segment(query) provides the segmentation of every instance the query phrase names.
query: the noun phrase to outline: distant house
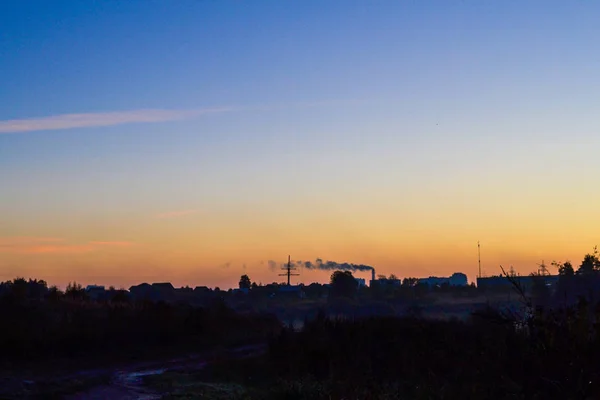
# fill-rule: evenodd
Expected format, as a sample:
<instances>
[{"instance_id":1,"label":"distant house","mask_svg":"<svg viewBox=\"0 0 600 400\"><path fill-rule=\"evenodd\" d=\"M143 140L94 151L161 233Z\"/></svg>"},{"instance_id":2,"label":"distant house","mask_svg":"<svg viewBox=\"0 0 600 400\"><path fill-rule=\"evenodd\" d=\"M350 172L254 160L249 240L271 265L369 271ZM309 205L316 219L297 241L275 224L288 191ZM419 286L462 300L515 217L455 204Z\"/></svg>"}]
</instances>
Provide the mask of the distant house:
<instances>
[{"instance_id":1,"label":"distant house","mask_svg":"<svg viewBox=\"0 0 600 400\"><path fill-rule=\"evenodd\" d=\"M105 286L95 285L88 285L87 287L86 285L85 291L87 292L95 290L105 290Z\"/></svg>"},{"instance_id":2,"label":"distant house","mask_svg":"<svg viewBox=\"0 0 600 400\"><path fill-rule=\"evenodd\" d=\"M154 283L151 285L153 290L158 294L158 300L171 300L175 298L176 293L175 289L171 283L166 282L164 283Z\"/></svg>"},{"instance_id":3,"label":"distant house","mask_svg":"<svg viewBox=\"0 0 600 400\"><path fill-rule=\"evenodd\" d=\"M193 291L195 295L200 295L198 294L206 295L211 293L211 289L205 286L196 286Z\"/></svg>"},{"instance_id":4,"label":"distant house","mask_svg":"<svg viewBox=\"0 0 600 400\"><path fill-rule=\"evenodd\" d=\"M132 297L137 300L146 300L155 301L164 300L172 298L175 293L174 287L169 283L149 284L147 283L143 283L138 285L130 287L129 291L130 291Z\"/></svg>"},{"instance_id":5,"label":"distant house","mask_svg":"<svg viewBox=\"0 0 600 400\"><path fill-rule=\"evenodd\" d=\"M129 289L129 293L130 291L132 297L137 300L152 300L152 293L153 295L152 286L147 283L143 283L138 285L132 286Z\"/></svg>"},{"instance_id":6,"label":"distant house","mask_svg":"<svg viewBox=\"0 0 600 400\"><path fill-rule=\"evenodd\" d=\"M164 292L171 292L175 290L174 286L169 282L164 282L162 283L153 283L151 286L154 288Z\"/></svg>"},{"instance_id":7,"label":"distant house","mask_svg":"<svg viewBox=\"0 0 600 400\"><path fill-rule=\"evenodd\" d=\"M295 296L300 298L304 298L305 297L305 293L303 289L303 286L297 285L283 285L278 287L276 294L277 295L291 296Z\"/></svg>"},{"instance_id":8,"label":"distant house","mask_svg":"<svg viewBox=\"0 0 600 400\"><path fill-rule=\"evenodd\" d=\"M477 277L477 287L482 289L501 290L505 290L514 289L514 283L520 286L524 291L530 291L534 284L536 278L543 280L546 286L552 289L558 284L559 276L557 275L541 275L539 276L512 276L511 279L504 276L482 277Z\"/></svg>"},{"instance_id":9,"label":"distant house","mask_svg":"<svg viewBox=\"0 0 600 400\"><path fill-rule=\"evenodd\" d=\"M102 300L106 298L107 296L107 291L106 291L104 286L96 285L88 285L85 289L85 291L88 297L93 300Z\"/></svg>"},{"instance_id":10,"label":"distant house","mask_svg":"<svg viewBox=\"0 0 600 400\"><path fill-rule=\"evenodd\" d=\"M399 286L401 285L401 281L402 280L398 279L379 278L379 279L370 281L370 285L373 286L377 285L385 287L386 286Z\"/></svg>"},{"instance_id":11,"label":"distant house","mask_svg":"<svg viewBox=\"0 0 600 400\"><path fill-rule=\"evenodd\" d=\"M454 273L450 278L449 282L450 286L466 286L468 285L468 281L467 276L463 273Z\"/></svg>"},{"instance_id":12,"label":"distant house","mask_svg":"<svg viewBox=\"0 0 600 400\"><path fill-rule=\"evenodd\" d=\"M448 277L434 277L422 278L418 279L418 284L422 284L426 285L430 287L446 285L451 286L467 286L468 284L467 276L462 273L455 273Z\"/></svg>"}]
</instances>

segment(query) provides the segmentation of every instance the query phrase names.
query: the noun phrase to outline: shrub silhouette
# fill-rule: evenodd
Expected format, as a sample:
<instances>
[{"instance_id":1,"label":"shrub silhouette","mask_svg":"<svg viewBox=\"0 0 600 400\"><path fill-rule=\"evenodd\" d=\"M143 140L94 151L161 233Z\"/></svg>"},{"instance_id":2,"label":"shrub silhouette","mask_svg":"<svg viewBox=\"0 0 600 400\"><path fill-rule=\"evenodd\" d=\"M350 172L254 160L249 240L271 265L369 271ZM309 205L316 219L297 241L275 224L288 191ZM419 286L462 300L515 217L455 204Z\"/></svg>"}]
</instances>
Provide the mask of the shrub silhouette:
<instances>
[{"instance_id":1,"label":"shrub silhouette","mask_svg":"<svg viewBox=\"0 0 600 400\"><path fill-rule=\"evenodd\" d=\"M13 291L0 297L0 313L3 327L0 331L0 361L13 364L68 357L133 357L144 356L160 349L195 351L216 345L233 345L265 340L269 332L279 329L280 324L274 317L236 314L221 301L206 308L199 308L162 302L132 302L121 292L117 291L111 300L100 302L89 301L80 285L70 284L64 295L56 288L51 288L46 295L47 300L36 298L22 299L22 281L18 279ZM15 292L20 300L15 302Z\"/></svg>"},{"instance_id":2,"label":"shrub silhouette","mask_svg":"<svg viewBox=\"0 0 600 400\"><path fill-rule=\"evenodd\" d=\"M302 332L284 331L269 344L269 360L272 373L284 381L316 380L327 385L331 398L357 398L356 393L369 393L369 398L379 398L385 395L392 395L396 398L502 398L542 399L597 398L600 394L599 378L600 334L594 321L600 316L600 307L591 309L590 304L583 300L575 307L561 311L547 312L540 308L526 321L526 329L518 329L515 319L490 308L475 313L470 321L427 321L416 318L375 317L361 320L338 320L321 317L307 322Z\"/></svg>"}]
</instances>

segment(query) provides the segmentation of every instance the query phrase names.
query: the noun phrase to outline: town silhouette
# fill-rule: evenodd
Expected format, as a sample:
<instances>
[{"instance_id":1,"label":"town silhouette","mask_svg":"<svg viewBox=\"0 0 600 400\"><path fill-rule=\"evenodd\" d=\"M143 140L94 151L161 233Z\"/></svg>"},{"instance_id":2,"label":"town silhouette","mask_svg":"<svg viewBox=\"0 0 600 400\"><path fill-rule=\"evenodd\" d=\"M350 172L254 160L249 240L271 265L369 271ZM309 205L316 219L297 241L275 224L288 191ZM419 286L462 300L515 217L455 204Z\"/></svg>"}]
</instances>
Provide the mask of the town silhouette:
<instances>
[{"instance_id":1,"label":"town silhouette","mask_svg":"<svg viewBox=\"0 0 600 400\"><path fill-rule=\"evenodd\" d=\"M553 275L543 263L538 272L523 276L500 267L501 274L468 283L465 275L458 272L447 278L375 277L366 286L364 280L353 276L352 271L375 270L371 266L319 261L315 264L333 271L328 284L295 285L287 280L302 262L282 263L284 282L265 285L255 284L246 273L239 278L239 288L226 290L202 286L175 288L169 283L136 284L127 290L71 283L63 291L41 280L18 278L0 284L0 307L6 326L1 332L3 366L12 368L2 387L3 396L23 397L40 396L76 398L140 396L144 393L207 396L211 398L324 398L508 398L518 393L526 398L593 398L599 394L597 356L600 346L596 320L600 307L600 260L595 247L575 269L570 262L552 262Z\"/></svg>"}]
</instances>

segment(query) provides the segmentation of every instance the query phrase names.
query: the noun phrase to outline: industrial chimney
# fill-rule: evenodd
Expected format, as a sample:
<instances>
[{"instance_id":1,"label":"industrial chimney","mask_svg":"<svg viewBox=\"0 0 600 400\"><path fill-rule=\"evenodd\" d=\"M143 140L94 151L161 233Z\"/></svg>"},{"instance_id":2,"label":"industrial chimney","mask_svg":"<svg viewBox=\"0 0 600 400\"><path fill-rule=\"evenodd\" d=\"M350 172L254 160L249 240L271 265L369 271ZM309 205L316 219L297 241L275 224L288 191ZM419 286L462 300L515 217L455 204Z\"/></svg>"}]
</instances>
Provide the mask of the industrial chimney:
<instances>
[{"instance_id":1,"label":"industrial chimney","mask_svg":"<svg viewBox=\"0 0 600 400\"><path fill-rule=\"evenodd\" d=\"M375 281L375 276L376 278L375 274L375 270L374 268L371 270L372 274L372 281Z\"/></svg>"}]
</instances>

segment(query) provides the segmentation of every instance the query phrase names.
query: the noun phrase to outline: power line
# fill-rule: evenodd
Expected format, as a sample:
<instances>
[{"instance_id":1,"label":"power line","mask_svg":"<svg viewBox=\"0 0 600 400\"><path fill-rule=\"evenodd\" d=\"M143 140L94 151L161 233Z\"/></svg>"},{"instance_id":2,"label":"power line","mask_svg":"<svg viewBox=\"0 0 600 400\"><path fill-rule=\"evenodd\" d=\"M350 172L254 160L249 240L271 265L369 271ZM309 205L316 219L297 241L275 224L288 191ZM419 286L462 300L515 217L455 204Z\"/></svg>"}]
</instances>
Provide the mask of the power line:
<instances>
[{"instance_id":1,"label":"power line","mask_svg":"<svg viewBox=\"0 0 600 400\"><path fill-rule=\"evenodd\" d=\"M481 263L480 248L480 244L479 240L477 244L478 246L478 260L479 274L479 278L483 277L482 276L481 271Z\"/></svg>"},{"instance_id":2,"label":"power line","mask_svg":"<svg viewBox=\"0 0 600 400\"><path fill-rule=\"evenodd\" d=\"M287 272L283 274L279 274L279 276L287 276L287 286L290 286L290 277L293 276L298 276L301 274L295 273L292 272L296 270L296 267L291 265L291 259L289 255L288 256L288 261L287 266L283 266L281 269L286 271Z\"/></svg>"},{"instance_id":3,"label":"power line","mask_svg":"<svg viewBox=\"0 0 600 400\"><path fill-rule=\"evenodd\" d=\"M544 262L544 260L543 259L541 264L538 264L538 275L546 276L550 274Z\"/></svg>"}]
</instances>

